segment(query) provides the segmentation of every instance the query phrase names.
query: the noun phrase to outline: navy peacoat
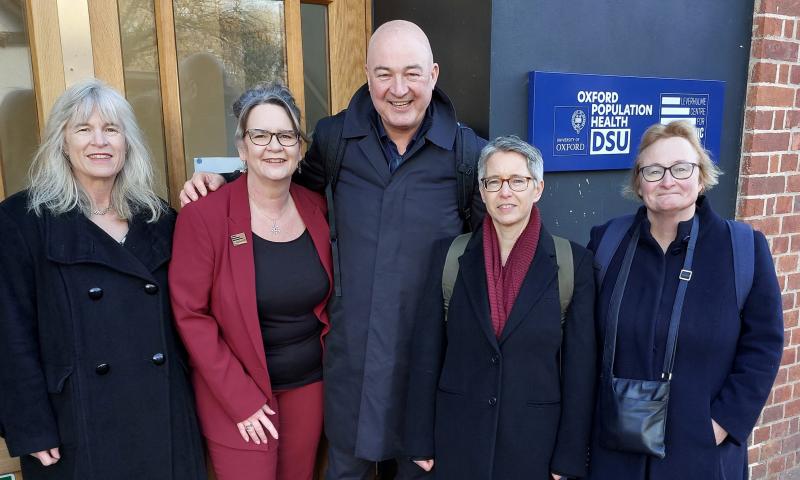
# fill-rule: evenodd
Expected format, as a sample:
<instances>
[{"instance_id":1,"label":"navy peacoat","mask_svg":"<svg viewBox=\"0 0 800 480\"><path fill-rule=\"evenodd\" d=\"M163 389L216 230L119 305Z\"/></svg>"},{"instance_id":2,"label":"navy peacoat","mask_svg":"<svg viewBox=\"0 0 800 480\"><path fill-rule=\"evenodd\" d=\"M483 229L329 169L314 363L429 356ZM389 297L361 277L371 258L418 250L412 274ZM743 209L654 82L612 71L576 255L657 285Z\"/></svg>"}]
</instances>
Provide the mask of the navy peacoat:
<instances>
[{"instance_id":1,"label":"navy peacoat","mask_svg":"<svg viewBox=\"0 0 800 480\"><path fill-rule=\"evenodd\" d=\"M438 479L481 480L550 479L550 472L575 477L585 473L594 400L596 350L595 345L593 260L590 252L573 243L574 271L574 293L562 327L555 250L553 238L542 228L535 256L499 340L492 331L481 230L473 234L462 257L449 308L447 323L443 320L442 271L449 241L439 243L417 319L407 407L406 449L411 458L435 458L433 471Z\"/></svg>"},{"instance_id":2,"label":"navy peacoat","mask_svg":"<svg viewBox=\"0 0 800 480\"><path fill-rule=\"evenodd\" d=\"M123 247L77 210L57 216L46 213L39 217L27 210L27 192L21 192L0 203L0 376L2 412L6 440L11 454L20 456L25 480L54 479L110 480L141 479L206 480L205 459L183 352L173 328L167 281L167 264L170 258L174 213L170 212L153 224L141 216L133 218ZM60 447L61 461L45 468L28 453Z\"/></svg>"},{"instance_id":3,"label":"navy peacoat","mask_svg":"<svg viewBox=\"0 0 800 480\"><path fill-rule=\"evenodd\" d=\"M598 409L595 419L589 478L600 480L619 478L630 480L715 479L738 480L747 478L747 439L768 396L780 363L783 346L783 328L781 295L768 245L763 233L755 232L755 271L752 287L740 317L735 292L732 247L727 223L711 209L708 199L702 196L697 201L696 214L700 221L691 277L683 305L668 407L666 431L666 455L664 459L609 450L599 442L598 418L604 413ZM598 296L597 315L600 346L604 342L610 296L633 228L641 228L641 233L620 310L614 375L624 378L658 379L662 367L670 315L688 240L691 220L679 224L677 235L665 254L650 233L645 207L641 207L634 223L611 262ZM728 437L717 447L712 427L712 418L729 433ZM608 225L592 228L589 249L594 250ZM598 388L606 388L602 379Z\"/></svg>"},{"instance_id":4,"label":"navy peacoat","mask_svg":"<svg viewBox=\"0 0 800 480\"><path fill-rule=\"evenodd\" d=\"M435 88L429 109L431 123L427 132L406 154L406 160L391 174L375 126L378 116L365 85L356 92L347 109L339 114L344 116L343 136L347 141L340 174L334 196L334 216L337 222L341 277L341 297L331 296L328 307L331 329L326 340L327 349L324 361L325 395L325 431L331 444L362 459L379 460L398 456L402 451L402 432L414 314L422 293L433 245L436 239L455 236L463 231L463 224L458 212L454 143L458 126L453 106L443 92ZM313 190L323 190L325 146L315 140L306 154L300 181ZM319 121L315 131L324 139L332 121L330 117ZM483 210L476 188L473 219L480 223Z\"/></svg>"}]
</instances>

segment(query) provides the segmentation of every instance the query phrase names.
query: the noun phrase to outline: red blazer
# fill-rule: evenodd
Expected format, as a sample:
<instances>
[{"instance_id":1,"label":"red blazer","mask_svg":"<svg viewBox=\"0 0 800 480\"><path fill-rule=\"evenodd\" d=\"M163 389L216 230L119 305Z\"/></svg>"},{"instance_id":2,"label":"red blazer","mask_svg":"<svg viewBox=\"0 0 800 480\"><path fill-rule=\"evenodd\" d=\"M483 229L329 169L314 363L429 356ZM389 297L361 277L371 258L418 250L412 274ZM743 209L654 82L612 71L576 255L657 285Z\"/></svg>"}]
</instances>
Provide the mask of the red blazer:
<instances>
[{"instance_id":1,"label":"red blazer","mask_svg":"<svg viewBox=\"0 0 800 480\"><path fill-rule=\"evenodd\" d=\"M169 274L170 295L177 328L189 353L199 418L205 437L218 443L241 449L272 450L278 442L257 445L243 441L235 424L248 418L266 402L275 411L257 309L252 231L247 185L247 174L216 192L183 208L176 222ZM325 202L321 196L293 183L289 191L311 237L332 286L332 264ZM327 333L329 326L325 308L331 289L324 300L313 311L324 325L322 336ZM234 242L232 237L243 235L247 243Z\"/></svg>"}]
</instances>

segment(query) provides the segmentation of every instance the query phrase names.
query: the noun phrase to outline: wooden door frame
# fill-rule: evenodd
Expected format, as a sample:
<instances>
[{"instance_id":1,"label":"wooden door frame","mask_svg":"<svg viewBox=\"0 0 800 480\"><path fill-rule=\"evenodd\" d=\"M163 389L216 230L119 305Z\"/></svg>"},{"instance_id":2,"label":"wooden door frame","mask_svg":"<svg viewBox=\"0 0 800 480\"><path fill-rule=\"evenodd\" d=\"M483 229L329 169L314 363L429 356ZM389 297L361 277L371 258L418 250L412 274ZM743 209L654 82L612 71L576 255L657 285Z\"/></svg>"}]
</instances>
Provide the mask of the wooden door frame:
<instances>
[{"instance_id":1,"label":"wooden door frame","mask_svg":"<svg viewBox=\"0 0 800 480\"><path fill-rule=\"evenodd\" d=\"M330 109L332 114L346 108L352 93L365 82L364 69L367 45L372 29L372 0L284 0L284 15L286 38L287 84L295 96L299 108L304 111L305 101L300 7L302 3L327 5ZM189 173L186 169L178 74L178 63L172 0L154 0L154 7L166 159L166 176L170 203L177 208L179 204L178 195ZM57 4L57 0L25 0L27 30L30 42L32 71L40 136L53 103L66 88ZM95 76L125 94L125 85L121 43L119 14L116 2L105 0L87 0L92 42L92 54ZM0 199L5 197L3 171L0 165Z\"/></svg>"}]
</instances>

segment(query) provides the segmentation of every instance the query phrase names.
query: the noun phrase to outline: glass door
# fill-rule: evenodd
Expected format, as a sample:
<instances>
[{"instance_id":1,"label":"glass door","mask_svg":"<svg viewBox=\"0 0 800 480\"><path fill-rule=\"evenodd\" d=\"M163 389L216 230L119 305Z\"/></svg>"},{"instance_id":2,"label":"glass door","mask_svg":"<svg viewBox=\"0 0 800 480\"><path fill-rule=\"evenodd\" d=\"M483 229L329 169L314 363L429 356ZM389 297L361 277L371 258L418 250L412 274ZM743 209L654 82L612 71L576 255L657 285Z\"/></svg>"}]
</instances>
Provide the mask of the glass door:
<instances>
[{"instance_id":1,"label":"glass door","mask_svg":"<svg viewBox=\"0 0 800 480\"><path fill-rule=\"evenodd\" d=\"M364 82L363 68L371 25L371 0L44 0L0 0L0 58L6 66L5 38L13 39L17 52L30 52L28 57L14 52L16 68L0 71L0 101L14 97L24 104L30 120L14 124L14 139L26 144L17 147L5 139L0 115L0 198L24 187L27 165L50 107L67 86L91 75L101 79L123 92L132 105L151 152L157 175L157 192L177 207L180 188L194 170L194 157L236 156L232 103L244 90L263 82L282 82L291 89L304 115L303 122L306 130L312 131L318 119L345 108L352 93ZM26 22L22 21L26 8L30 32L25 32Z\"/></svg>"}]
</instances>

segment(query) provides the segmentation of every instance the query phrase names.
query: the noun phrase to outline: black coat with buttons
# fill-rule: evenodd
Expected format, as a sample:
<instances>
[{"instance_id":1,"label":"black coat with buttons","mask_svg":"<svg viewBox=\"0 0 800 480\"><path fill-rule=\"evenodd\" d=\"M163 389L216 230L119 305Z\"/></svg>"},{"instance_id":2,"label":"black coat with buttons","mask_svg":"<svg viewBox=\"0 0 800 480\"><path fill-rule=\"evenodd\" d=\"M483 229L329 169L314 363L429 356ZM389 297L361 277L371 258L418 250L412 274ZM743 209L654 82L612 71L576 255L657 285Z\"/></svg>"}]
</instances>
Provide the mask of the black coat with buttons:
<instances>
[{"instance_id":1,"label":"black coat with buttons","mask_svg":"<svg viewBox=\"0 0 800 480\"><path fill-rule=\"evenodd\" d=\"M147 223L144 216L132 218L124 246L118 243L78 211L55 216L45 212L40 217L27 210L26 192L18 193L0 204L0 402L5 439L12 455L20 455L25 480L46 479L158 479L193 480L206 478L203 450L182 348L173 329L167 281L167 265L170 258L174 213L170 212L154 223ZM28 453L59 447L62 460L46 468Z\"/></svg>"},{"instance_id":2,"label":"black coat with buttons","mask_svg":"<svg viewBox=\"0 0 800 480\"><path fill-rule=\"evenodd\" d=\"M473 234L462 257L449 308L447 323L443 319L442 274L449 241L440 243L434 254L429 278L416 321L409 386L406 422L406 453L415 458L433 458L435 479L479 480L550 479L551 472L572 477L582 476L585 472L594 403L596 348L593 306L594 298L593 258L585 248L572 244L574 264L574 292L562 327L554 241L543 227L534 257L500 337L495 336L491 323L481 229Z\"/></svg>"}]
</instances>

